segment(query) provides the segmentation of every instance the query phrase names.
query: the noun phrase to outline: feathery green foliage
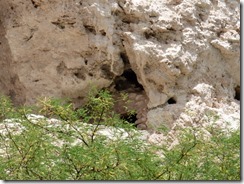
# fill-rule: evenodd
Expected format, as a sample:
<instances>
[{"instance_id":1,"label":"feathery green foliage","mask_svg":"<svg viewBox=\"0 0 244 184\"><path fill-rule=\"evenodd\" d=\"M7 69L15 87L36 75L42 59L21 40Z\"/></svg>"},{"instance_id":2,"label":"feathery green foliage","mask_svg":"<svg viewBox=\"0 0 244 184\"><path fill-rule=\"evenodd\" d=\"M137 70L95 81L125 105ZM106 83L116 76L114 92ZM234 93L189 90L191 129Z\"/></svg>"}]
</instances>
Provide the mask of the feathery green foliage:
<instances>
[{"instance_id":1,"label":"feathery green foliage","mask_svg":"<svg viewBox=\"0 0 244 184\"><path fill-rule=\"evenodd\" d=\"M233 131L227 134L220 130L211 128L212 134L208 139L203 138L202 129L195 129L190 127L182 131L179 136L179 144L170 149L165 145L158 146L147 144L139 137L137 131L129 124L120 119L118 114L113 111L113 107L114 101L111 94L105 90L92 92L87 103L82 109L74 110L71 103L67 103L61 100L43 98L34 109L40 114L45 116L37 119L31 118L32 108L23 107L19 108L15 108L7 97L1 95L0 99L0 179L5 180L240 180L240 134L239 130ZM112 138L99 133L105 126L112 128L115 133ZM162 155L155 154L158 151L162 151Z\"/></svg>"}]
</instances>

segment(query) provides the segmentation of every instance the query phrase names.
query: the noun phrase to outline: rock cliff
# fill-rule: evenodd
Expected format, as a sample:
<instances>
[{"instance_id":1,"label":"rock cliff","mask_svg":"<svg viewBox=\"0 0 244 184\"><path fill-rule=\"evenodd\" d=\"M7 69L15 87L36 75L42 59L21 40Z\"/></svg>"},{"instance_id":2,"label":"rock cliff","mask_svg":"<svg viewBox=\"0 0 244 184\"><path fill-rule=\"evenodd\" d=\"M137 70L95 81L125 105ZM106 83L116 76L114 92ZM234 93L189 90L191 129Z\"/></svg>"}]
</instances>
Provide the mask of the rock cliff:
<instances>
[{"instance_id":1,"label":"rock cliff","mask_svg":"<svg viewBox=\"0 0 244 184\"><path fill-rule=\"evenodd\" d=\"M154 129L162 125L172 128L177 124L194 124L207 114L217 115L220 122L228 121L237 125L240 121L240 12L239 1L235 0L53 0L49 1L41 0L30 0L26 1L18 0L0 0L0 48L1 52L0 61L0 91L5 94L10 95L16 104L29 104L34 103L36 98L41 96L64 97L70 97L76 106L82 105L90 87L109 88L116 97L119 92L127 92L132 103L129 107L137 109L136 123L140 129ZM119 102L116 108L118 112L125 116Z\"/></svg>"}]
</instances>

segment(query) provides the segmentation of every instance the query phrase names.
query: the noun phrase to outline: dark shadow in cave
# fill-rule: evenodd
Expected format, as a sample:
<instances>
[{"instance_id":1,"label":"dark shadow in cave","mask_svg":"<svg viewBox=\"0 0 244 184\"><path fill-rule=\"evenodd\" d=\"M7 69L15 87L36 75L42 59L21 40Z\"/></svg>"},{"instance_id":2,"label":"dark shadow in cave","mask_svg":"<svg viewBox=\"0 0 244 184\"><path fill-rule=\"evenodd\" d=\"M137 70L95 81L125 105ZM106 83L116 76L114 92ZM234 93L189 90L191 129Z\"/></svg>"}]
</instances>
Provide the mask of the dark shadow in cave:
<instances>
[{"instance_id":1,"label":"dark shadow in cave","mask_svg":"<svg viewBox=\"0 0 244 184\"><path fill-rule=\"evenodd\" d=\"M176 104L176 101L173 97L171 98L167 101L169 105L170 104Z\"/></svg>"},{"instance_id":2,"label":"dark shadow in cave","mask_svg":"<svg viewBox=\"0 0 244 184\"><path fill-rule=\"evenodd\" d=\"M130 89L134 89L140 91L144 90L142 85L138 82L137 77L135 73L132 69L129 69L125 70L121 76L116 77L114 81L115 81L115 88L117 91L121 91Z\"/></svg>"},{"instance_id":3,"label":"dark shadow in cave","mask_svg":"<svg viewBox=\"0 0 244 184\"><path fill-rule=\"evenodd\" d=\"M126 53L125 52L121 52L120 55L124 65L124 70L121 76L116 76L113 83L113 88L115 89L116 93L124 92L129 94L132 93L137 93L139 94L144 92L144 88L143 87L138 81L136 73L132 70L129 59ZM138 126L134 123L138 120L137 117L136 118L138 111L134 114L125 113L124 111L120 112L117 112L122 120L126 121L131 124L135 127L137 127ZM130 101L134 101L134 99L130 99ZM135 110L137 111L137 109L133 109Z\"/></svg>"},{"instance_id":4,"label":"dark shadow in cave","mask_svg":"<svg viewBox=\"0 0 244 184\"><path fill-rule=\"evenodd\" d=\"M125 113L127 114L122 114L120 117L121 119L126 121L136 127L135 123L137 119L136 115L137 116L136 112L135 114L129 114Z\"/></svg>"},{"instance_id":5,"label":"dark shadow in cave","mask_svg":"<svg viewBox=\"0 0 244 184\"><path fill-rule=\"evenodd\" d=\"M236 86L235 89L235 94L234 98L239 101L240 101L240 86Z\"/></svg>"}]
</instances>

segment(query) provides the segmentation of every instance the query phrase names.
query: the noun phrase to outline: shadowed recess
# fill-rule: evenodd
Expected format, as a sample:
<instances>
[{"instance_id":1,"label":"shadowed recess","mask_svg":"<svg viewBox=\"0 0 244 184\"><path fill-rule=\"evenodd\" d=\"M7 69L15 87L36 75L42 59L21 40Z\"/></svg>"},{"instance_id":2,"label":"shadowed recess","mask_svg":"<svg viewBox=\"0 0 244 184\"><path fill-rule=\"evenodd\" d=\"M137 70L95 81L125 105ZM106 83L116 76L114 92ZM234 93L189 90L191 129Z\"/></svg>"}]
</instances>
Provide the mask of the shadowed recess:
<instances>
[{"instance_id":1,"label":"shadowed recess","mask_svg":"<svg viewBox=\"0 0 244 184\"><path fill-rule=\"evenodd\" d=\"M115 89L119 91L121 91L126 90L130 88L139 90L140 91L144 90L142 85L138 82L137 77L135 73L132 69L128 69L124 71L123 74L115 79Z\"/></svg>"}]
</instances>

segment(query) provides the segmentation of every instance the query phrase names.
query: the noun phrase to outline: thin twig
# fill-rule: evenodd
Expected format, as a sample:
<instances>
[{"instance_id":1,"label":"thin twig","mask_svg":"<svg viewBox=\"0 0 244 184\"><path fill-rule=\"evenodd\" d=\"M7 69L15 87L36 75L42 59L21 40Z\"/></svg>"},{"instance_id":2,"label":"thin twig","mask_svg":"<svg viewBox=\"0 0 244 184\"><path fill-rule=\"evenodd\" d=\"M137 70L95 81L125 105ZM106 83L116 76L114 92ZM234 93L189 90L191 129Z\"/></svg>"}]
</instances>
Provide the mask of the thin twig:
<instances>
[{"instance_id":1,"label":"thin twig","mask_svg":"<svg viewBox=\"0 0 244 184\"><path fill-rule=\"evenodd\" d=\"M91 137L91 141L94 142L94 138L95 134L96 133L98 128L100 125L102 118L102 117L104 113L105 108L103 107L102 111L100 115L99 120L95 128L92 133Z\"/></svg>"}]
</instances>

